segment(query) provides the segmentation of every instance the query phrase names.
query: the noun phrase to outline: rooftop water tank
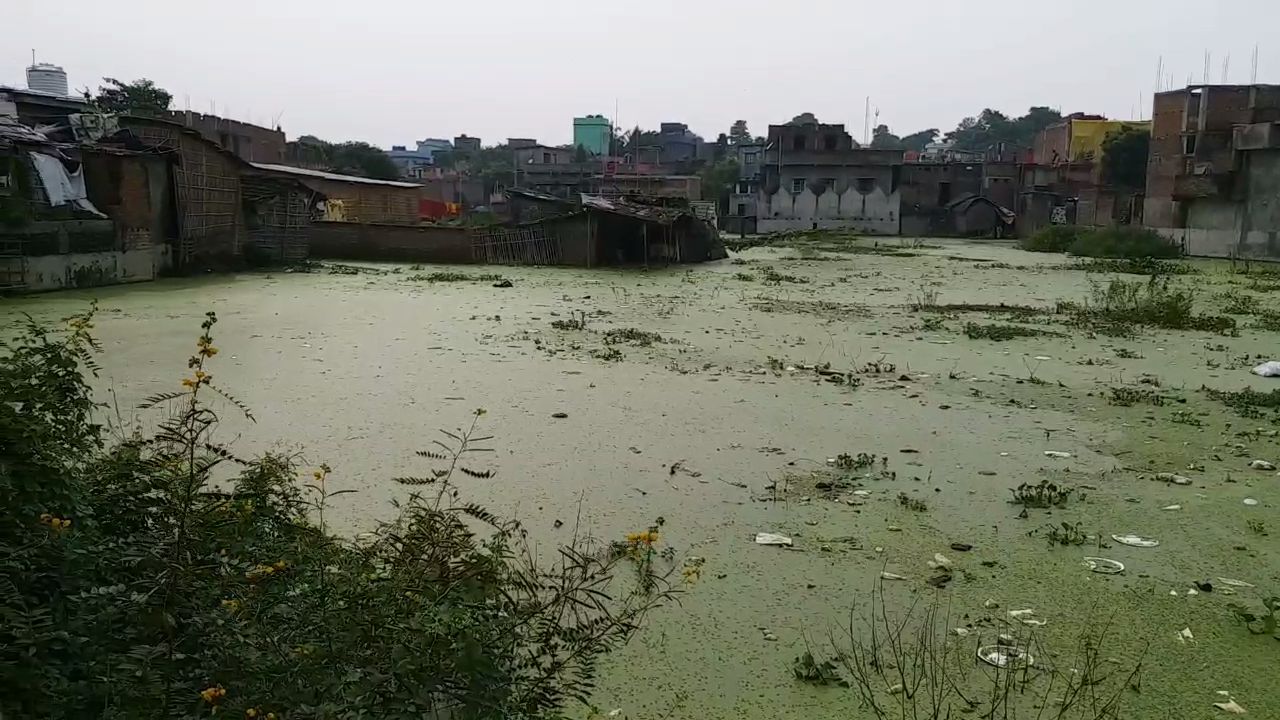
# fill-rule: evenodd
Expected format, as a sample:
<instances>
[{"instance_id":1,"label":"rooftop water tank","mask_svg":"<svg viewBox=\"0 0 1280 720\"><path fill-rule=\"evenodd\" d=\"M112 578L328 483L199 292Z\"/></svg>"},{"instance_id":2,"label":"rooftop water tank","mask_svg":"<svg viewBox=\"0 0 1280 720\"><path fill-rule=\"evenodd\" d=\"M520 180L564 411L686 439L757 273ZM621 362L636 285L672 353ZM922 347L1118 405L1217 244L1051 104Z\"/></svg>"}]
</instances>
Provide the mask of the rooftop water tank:
<instances>
[{"instance_id":1,"label":"rooftop water tank","mask_svg":"<svg viewBox=\"0 0 1280 720\"><path fill-rule=\"evenodd\" d=\"M46 63L37 63L26 68L27 85L30 90L64 96L69 94L67 75L62 67Z\"/></svg>"}]
</instances>

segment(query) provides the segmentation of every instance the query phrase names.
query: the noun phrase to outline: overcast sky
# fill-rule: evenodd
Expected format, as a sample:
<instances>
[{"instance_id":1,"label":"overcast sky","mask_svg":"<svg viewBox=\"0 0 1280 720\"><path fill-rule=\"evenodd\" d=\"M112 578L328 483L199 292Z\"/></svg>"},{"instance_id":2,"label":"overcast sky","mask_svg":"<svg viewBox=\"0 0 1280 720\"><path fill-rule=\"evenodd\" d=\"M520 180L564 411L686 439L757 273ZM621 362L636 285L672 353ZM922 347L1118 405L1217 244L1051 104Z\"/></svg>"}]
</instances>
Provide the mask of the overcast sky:
<instances>
[{"instance_id":1,"label":"overcast sky","mask_svg":"<svg viewBox=\"0 0 1280 720\"><path fill-rule=\"evenodd\" d=\"M475 0L468 2L437 0L224 0L196 3L167 0L3 0L0 84L25 86L24 71L35 48L37 60L64 66L73 89L97 84L102 76L151 79L174 94L174 105L270 125L276 117L290 138L309 133L331 140L364 140L387 147L427 137L480 136L488 145L510 137L534 137L550 145L571 141L573 115L614 113L623 127L680 120L711 140L741 117L756 134L807 110L824 122L844 122L856 139L863 135L865 97L879 110L879 120L901 134L929 127L948 129L987 106L1018 115L1034 104L1124 118L1149 113L1159 57L1176 86L1204 77L1204 51L1212 52L1210 81L1219 82L1228 52L1230 82L1249 83L1254 45L1258 45L1258 82L1280 83L1280 3L1276 0L1076 0L1054 3L1031 0L919 0L915 2L712 0Z\"/></svg>"}]
</instances>

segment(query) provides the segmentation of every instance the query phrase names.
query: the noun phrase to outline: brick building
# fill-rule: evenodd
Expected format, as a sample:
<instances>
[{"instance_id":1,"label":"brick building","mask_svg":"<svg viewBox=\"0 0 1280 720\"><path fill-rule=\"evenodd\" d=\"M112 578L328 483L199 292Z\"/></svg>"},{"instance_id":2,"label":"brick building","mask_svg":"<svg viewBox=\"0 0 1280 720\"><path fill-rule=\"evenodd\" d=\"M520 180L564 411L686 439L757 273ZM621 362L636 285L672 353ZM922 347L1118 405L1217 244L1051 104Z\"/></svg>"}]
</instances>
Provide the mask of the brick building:
<instances>
[{"instance_id":1,"label":"brick building","mask_svg":"<svg viewBox=\"0 0 1280 720\"><path fill-rule=\"evenodd\" d=\"M195 130L203 137L217 144L247 162L280 163L286 160L286 134L278 128L272 129L217 116L186 111L169 111L164 118Z\"/></svg>"},{"instance_id":2,"label":"brick building","mask_svg":"<svg viewBox=\"0 0 1280 720\"><path fill-rule=\"evenodd\" d=\"M1143 223L1183 242L1189 254L1214 256L1255 255L1280 258L1277 234L1280 229L1280 218L1276 214L1276 191L1280 175L1280 136L1273 131L1280 118L1280 85L1199 85L1154 95L1153 123Z\"/></svg>"},{"instance_id":3,"label":"brick building","mask_svg":"<svg viewBox=\"0 0 1280 720\"><path fill-rule=\"evenodd\" d=\"M794 121L784 125L771 125L761 165L761 176L756 205L756 230L762 232L818 228L849 228L872 234L898 234L900 229L900 179L903 163L902 151L858 148L842 124Z\"/></svg>"}]
</instances>

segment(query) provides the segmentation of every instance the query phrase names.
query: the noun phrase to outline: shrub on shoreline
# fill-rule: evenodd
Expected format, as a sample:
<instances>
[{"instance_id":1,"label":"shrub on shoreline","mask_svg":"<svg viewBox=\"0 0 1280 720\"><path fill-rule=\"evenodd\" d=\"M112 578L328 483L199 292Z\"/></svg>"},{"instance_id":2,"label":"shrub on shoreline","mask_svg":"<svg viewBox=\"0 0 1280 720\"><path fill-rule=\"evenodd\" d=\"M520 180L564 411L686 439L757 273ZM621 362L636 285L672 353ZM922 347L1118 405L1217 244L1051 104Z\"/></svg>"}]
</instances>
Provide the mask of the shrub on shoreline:
<instances>
[{"instance_id":1,"label":"shrub on shoreline","mask_svg":"<svg viewBox=\"0 0 1280 720\"><path fill-rule=\"evenodd\" d=\"M435 466L422 477L397 479L420 490L401 503L399 517L362 539L346 540L328 532L324 512L332 497L351 491L333 489L328 466L300 472L295 456L240 458L214 440L218 418L207 402L215 395L249 411L212 381L214 314L207 315L180 389L150 398L147 405L171 411L154 435L112 441L93 420L95 407L84 372L93 372L92 315L73 316L59 333L28 320L16 338L0 346L0 558L0 717L184 718L217 715L233 718L560 718L567 703L589 697L598 659L630 638L648 611L669 597L664 575L576 535L547 566L537 562L520 525L460 499L460 482L491 481L494 474L471 464L486 439L475 435L479 417L418 454ZM638 577L615 577L620 563L635 565Z\"/></svg>"}]
</instances>

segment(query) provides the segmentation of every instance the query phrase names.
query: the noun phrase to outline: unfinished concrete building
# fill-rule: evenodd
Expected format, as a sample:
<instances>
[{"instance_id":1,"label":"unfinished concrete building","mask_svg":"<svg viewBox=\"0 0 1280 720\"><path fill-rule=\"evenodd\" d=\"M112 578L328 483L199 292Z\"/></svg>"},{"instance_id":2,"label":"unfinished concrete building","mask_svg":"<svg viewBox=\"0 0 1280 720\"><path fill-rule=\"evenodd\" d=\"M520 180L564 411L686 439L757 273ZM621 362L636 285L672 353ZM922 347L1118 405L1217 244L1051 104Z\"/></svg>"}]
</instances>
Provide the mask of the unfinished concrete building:
<instances>
[{"instance_id":1,"label":"unfinished concrete building","mask_svg":"<svg viewBox=\"0 0 1280 720\"><path fill-rule=\"evenodd\" d=\"M1280 259L1280 133L1275 126L1280 120L1280 85L1199 85L1155 95L1153 110L1153 123L1143 223L1183 243L1188 254L1221 257L1247 256Z\"/></svg>"},{"instance_id":2,"label":"unfinished concrete building","mask_svg":"<svg viewBox=\"0 0 1280 720\"><path fill-rule=\"evenodd\" d=\"M761 167L761 177L756 204L757 232L828 228L848 228L870 234L897 235L900 227L900 204L899 183L903 160L902 151L858 148L842 124L794 122L786 125L771 125Z\"/></svg>"}]
</instances>

